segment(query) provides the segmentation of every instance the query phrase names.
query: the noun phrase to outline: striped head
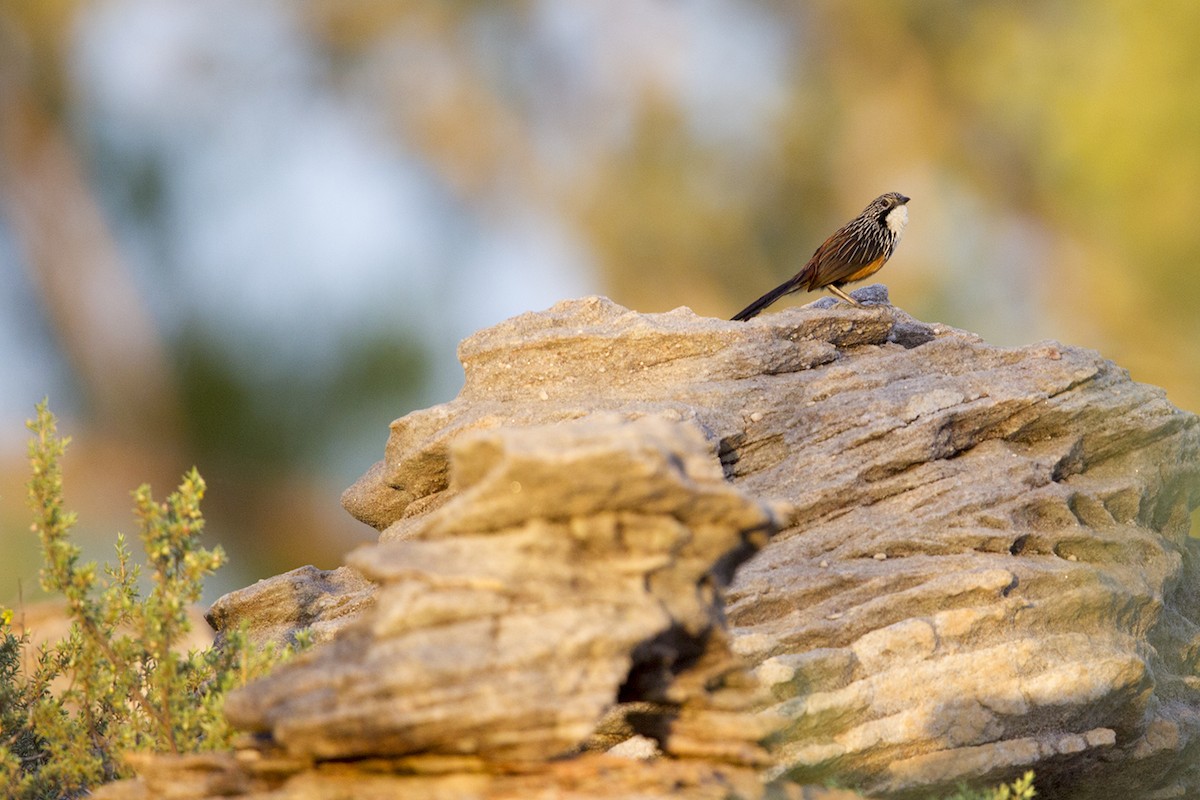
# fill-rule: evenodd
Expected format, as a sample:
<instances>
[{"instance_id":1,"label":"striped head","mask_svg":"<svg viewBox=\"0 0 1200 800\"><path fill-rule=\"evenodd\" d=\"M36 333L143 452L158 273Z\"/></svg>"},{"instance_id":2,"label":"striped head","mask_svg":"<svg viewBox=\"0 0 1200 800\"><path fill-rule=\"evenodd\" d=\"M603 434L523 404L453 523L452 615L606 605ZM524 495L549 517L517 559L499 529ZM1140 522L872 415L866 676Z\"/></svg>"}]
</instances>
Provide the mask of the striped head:
<instances>
[{"instance_id":1,"label":"striped head","mask_svg":"<svg viewBox=\"0 0 1200 800\"><path fill-rule=\"evenodd\" d=\"M908 220L907 204L910 198L897 192L889 192L878 197L862 212L861 217L871 219L877 222L881 228L886 228L898 243Z\"/></svg>"}]
</instances>

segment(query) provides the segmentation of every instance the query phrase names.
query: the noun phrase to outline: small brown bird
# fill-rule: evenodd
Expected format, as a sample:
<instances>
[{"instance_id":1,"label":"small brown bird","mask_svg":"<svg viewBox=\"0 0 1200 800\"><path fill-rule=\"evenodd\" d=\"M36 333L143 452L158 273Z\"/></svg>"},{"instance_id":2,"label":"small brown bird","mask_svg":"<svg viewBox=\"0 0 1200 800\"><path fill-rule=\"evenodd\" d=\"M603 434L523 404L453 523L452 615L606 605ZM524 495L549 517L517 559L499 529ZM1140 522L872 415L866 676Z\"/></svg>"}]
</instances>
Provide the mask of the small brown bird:
<instances>
[{"instance_id":1,"label":"small brown bird","mask_svg":"<svg viewBox=\"0 0 1200 800\"><path fill-rule=\"evenodd\" d=\"M877 198L857 217L836 231L816 250L803 269L790 279L761 297L734 316L732 320L749 320L784 295L803 290L809 291L825 288L852 305L861 305L839 288L845 284L862 280L876 273L890 258L899 242L908 218L906 205L911 199L894 191Z\"/></svg>"}]
</instances>

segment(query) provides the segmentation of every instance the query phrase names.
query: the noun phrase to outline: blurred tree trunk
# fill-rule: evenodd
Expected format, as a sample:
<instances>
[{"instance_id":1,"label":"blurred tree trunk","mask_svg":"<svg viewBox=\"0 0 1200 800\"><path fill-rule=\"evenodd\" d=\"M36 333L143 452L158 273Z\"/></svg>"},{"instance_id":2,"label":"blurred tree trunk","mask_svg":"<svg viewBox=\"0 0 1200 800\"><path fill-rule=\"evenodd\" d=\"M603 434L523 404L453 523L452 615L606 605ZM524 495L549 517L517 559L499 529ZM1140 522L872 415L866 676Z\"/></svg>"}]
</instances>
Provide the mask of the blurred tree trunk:
<instances>
[{"instance_id":1,"label":"blurred tree trunk","mask_svg":"<svg viewBox=\"0 0 1200 800\"><path fill-rule=\"evenodd\" d=\"M89 404L88 413L95 425L113 432L130 432L174 451L180 439L179 402L164 343L86 179L85 169L52 111L53 98L34 90L32 76L61 71L56 56L40 44L54 39L44 32L27 35L13 15L0 14L0 94L0 219L9 228L48 320ZM57 73L38 84L57 83Z\"/></svg>"}]
</instances>

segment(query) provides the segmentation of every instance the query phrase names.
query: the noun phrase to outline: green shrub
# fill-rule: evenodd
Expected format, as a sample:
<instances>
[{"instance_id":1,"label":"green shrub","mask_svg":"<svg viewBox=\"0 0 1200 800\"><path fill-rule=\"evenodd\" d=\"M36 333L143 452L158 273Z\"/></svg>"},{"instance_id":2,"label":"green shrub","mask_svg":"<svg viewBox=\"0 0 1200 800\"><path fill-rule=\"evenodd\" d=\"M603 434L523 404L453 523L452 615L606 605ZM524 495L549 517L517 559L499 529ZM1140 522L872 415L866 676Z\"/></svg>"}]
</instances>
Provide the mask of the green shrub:
<instances>
[{"instance_id":1,"label":"green shrub","mask_svg":"<svg viewBox=\"0 0 1200 800\"><path fill-rule=\"evenodd\" d=\"M1037 794L1034 788L1034 771L1027 771L1022 777L1009 784L1003 784L992 789L977 791L965 789L943 800L1032 800Z\"/></svg>"},{"instance_id":2,"label":"green shrub","mask_svg":"<svg viewBox=\"0 0 1200 800\"><path fill-rule=\"evenodd\" d=\"M179 646L190 629L187 609L201 597L203 579L225 563L221 548L206 549L199 544L204 521L199 508L206 486L194 468L164 503L155 501L146 485L133 492L134 506L146 559L145 566L135 564L122 536L117 536L115 564L80 563L80 548L68 538L76 516L64 508L60 460L70 439L57 437L56 421L43 400L31 421L29 501L42 550L41 587L64 598L72 627L64 640L30 654L29 637L13 634L11 609L0 610L0 795L18 799L80 797L91 787L130 774L122 755L135 749L179 753L227 747L232 735L220 711L226 693L263 673L285 653L251 647L244 630L234 632L217 648L182 653ZM144 595L138 584L144 568L150 588Z\"/></svg>"}]
</instances>

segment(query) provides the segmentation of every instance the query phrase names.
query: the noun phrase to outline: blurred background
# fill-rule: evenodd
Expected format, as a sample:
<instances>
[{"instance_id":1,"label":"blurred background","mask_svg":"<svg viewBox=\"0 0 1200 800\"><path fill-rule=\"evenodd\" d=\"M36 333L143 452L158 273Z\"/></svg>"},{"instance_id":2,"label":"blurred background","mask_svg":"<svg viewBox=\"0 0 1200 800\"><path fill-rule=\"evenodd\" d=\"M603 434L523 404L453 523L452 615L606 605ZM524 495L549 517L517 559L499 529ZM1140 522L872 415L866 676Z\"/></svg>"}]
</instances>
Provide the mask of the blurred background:
<instances>
[{"instance_id":1,"label":"blurred background","mask_svg":"<svg viewBox=\"0 0 1200 800\"><path fill-rule=\"evenodd\" d=\"M0 0L0 604L37 598L37 547L28 527L24 422L44 395L73 441L65 463L67 495L91 557L107 557L116 530L134 537L129 490L148 480L161 498L194 463L208 480L208 534L233 560L210 584L207 598L307 562L327 569L375 533L341 511L338 494L382 455L390 420L452 397L462 383L455 344L481 326L593 292L645 313L684 306L724 318L796 271L825 236L885 190L912 196L906 240L881 276L894 302L920 318L972 330L1003 346L1052 338L1097 349L1189 410L1200 410L1200 3L1069 0L1042 2L927 0L530 0L526 2L307 0Z\"/></svg>"}]
</instances>

